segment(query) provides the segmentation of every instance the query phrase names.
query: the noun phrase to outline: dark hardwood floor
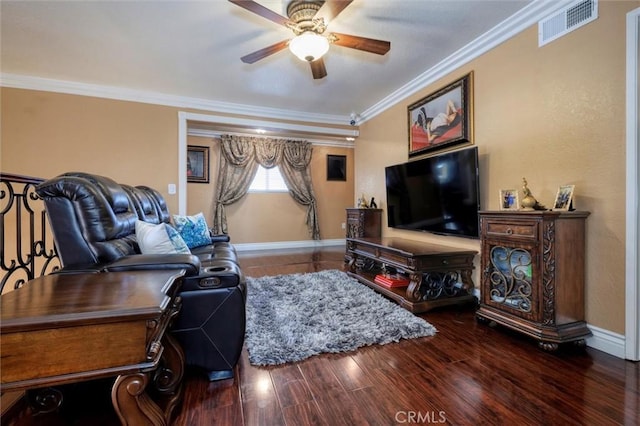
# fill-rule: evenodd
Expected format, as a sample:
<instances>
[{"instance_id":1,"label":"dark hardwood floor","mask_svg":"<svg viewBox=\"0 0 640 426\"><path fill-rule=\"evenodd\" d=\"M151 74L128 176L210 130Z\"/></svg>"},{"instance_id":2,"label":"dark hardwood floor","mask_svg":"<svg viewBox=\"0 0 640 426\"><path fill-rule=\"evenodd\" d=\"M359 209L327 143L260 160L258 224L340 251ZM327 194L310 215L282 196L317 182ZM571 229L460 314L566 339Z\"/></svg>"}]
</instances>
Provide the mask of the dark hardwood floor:
<instances>
[{"instance_id":1,"label":"dark hardwood floor","mask_svg":"<svg viewBox=\"0 0 640 426\"><path fill-rule=\"evenodd\" d=\"M564 347L554 354L539 350L535 342L505 329L476 323L473 307L447 307L421 315L439 330L436 336L381 346L366 347L350 353L321 355L294 364L265 368L251 367L245 350L233 379L211 383L194 372L187 373L183 404L175 419L174 425L269 425L377 425L442 423L456 425L634 425L640 424L640 364L622 360L590 348ZM252 277L343 268L343 252L341 248L315 250L304 249L278 252L240 252L240 262L245 274ZM57 413L33 416L26 411L5 423L20 425L107 425L118 424L109 405L108 386L104 386L105 393L94 394L90 399L95 406L97 398L107 400L93 408L82 397L79 403L68 397L67 407Z\"/></svg>"}]
</instances>

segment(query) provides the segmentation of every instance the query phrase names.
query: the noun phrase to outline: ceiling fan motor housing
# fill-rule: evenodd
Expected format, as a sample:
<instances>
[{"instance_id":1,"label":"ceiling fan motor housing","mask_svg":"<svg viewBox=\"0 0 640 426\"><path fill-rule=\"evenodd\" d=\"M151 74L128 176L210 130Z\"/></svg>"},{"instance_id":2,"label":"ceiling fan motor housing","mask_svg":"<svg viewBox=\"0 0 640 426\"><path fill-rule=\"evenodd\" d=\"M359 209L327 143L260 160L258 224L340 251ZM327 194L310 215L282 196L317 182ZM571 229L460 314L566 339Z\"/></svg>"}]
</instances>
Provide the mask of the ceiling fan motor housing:
<instances>
[{"instance_id":1,"label":"ceiling fan motor housing","mask_svg":"<svg viewBox=\"0 0 640 426\"><path fill-rule=\"evenodd\" d=\"M324 3L324 1L292 0L287 7L287 15L292 22L296 24L296 28L293 28L297 35L305 31L310 30L313 28L314 32L322 33L322 31L317 31L318 24L313 21L313 19ZM324 30L325 26L321 24L322 30Z\"/></svg>"}]
</instances>

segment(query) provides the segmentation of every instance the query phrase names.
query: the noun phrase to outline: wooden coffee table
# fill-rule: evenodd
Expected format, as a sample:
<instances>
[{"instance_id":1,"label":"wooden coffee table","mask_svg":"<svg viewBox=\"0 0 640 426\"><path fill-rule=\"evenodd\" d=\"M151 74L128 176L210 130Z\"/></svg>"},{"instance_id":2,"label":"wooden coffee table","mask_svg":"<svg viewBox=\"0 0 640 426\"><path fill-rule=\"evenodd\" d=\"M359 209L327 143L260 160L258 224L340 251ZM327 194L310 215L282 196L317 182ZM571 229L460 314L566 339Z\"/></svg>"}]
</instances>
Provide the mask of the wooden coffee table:
<instances>
[{"instance_id":1,"label":"wooden coffee table","mask_svg":"<svg viewBox=\"0 0 640 426\"><path fill-rule=\"evenodd\" d=\"M151 425L169 425L172 412L181 397L181 384L184 367L184 356L180 347L166 331L171 320L179 311L178 290L185 270L165 270L44 276L28 282L23 288L1 295L0 345L2 349L0 367L0 387L1 391L39 389L107 377L117 377L112 388L112 403L123 424ZM150 383L158 397L153 401L146 392ZM55 399L57 394L53 393L46 400Z\"/></svg>"}]
</instances>

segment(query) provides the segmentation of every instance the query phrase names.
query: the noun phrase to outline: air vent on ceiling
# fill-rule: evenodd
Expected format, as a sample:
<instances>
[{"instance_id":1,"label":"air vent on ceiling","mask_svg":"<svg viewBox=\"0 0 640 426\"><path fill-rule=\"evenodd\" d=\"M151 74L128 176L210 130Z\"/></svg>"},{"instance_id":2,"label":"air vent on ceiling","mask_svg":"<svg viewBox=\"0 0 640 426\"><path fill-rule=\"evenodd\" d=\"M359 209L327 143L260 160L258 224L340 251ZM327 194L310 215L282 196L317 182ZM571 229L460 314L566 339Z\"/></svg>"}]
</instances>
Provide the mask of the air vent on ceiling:
<instances>
[{"instance_id":1,"label":"air vent on ceiling","mask_svg":"<svg viewBox=\"0 0 640 426\"><path fill-rule=\"evenodd\" d=\"M539 38L539 46L542 46L598 18L598 0L579 0L572 3L550 16L540 21L538 26Z\"/></svg>"}]
</instances>

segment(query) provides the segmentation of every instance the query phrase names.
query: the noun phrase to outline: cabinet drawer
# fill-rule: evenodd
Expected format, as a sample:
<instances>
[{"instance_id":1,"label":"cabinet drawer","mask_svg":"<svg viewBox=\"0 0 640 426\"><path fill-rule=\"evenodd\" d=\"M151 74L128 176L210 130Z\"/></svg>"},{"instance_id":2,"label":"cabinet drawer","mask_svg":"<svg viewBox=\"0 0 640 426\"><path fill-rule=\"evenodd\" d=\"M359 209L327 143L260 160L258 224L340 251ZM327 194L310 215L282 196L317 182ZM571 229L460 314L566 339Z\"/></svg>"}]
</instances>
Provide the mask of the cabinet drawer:
<instances>
[{"instance_id":1,"label":"cabinet drawer","mask_svg":"<svg viewBox=\"0 0 640 426\"><path fill-rule=\"evenodd\" d=\"M449 255L445 256L434 256L427 258L419 259L415 269L428 271L441 270L449 270L465 268L473 266L473 259L474 255Z\"/></svg>"},{"instance_id":2,"label":"cabinet drawer","mask_svg":"<svg viewBox=\"0 0 640 426\"><path fill-rule=\"evenodd\" d=\"M516 237L532 239L537 239L538 235L538 222L534 221L510 222L506 222L498 220L486 219L485 228L486 236Z\"/></svg>"}]
</instances>

